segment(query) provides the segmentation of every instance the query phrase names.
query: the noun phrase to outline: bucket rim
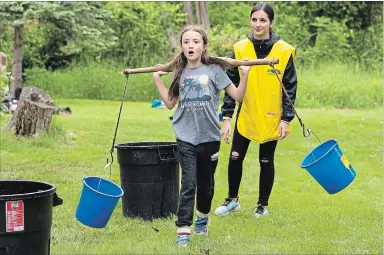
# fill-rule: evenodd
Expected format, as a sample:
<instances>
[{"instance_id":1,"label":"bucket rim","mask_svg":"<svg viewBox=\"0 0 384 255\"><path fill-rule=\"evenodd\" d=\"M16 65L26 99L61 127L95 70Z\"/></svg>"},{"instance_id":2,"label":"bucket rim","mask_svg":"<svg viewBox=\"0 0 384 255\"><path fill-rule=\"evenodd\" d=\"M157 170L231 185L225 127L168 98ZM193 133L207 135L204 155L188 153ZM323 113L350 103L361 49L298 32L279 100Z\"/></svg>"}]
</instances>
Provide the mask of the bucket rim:
<instances>
[{"instance_id":1,"label":"bucket rim","mask_svg":"<svg viewBox=\"0 0 384 255\"><path fill-rule=\"evenodd\" d=\"M312 165L317 163L321 160L327 155L328 155L330 151L334 149L334 147L338 145L338 143L336 139L331 139L322 143L312 150L305 156L301 164L302 169L303 168L306 168L312 166ZM332 145L322 156L310 163L306 165L303 165L304 161L312 154L312 152L321 146L329 142L334 142L336 143Z\"/></svg>"},{"instance_id":2,"label":"bucket rim","mask_svg":"<svg viewBox=\"0 0 384 255\"><path fill-rule=\"evenodd\" d=\"M32 192L27 193L23 193L6 195L0 195L0 200L5 200L10 201L22 199L37 198L52 195L56 192L56 186L53 184L47 182L31 180L24 180L26 179L18 180L7 179L5 180L0 180L0 183L5 182L18 182L20 183L24 182L33 183L44 184L48 186L50 186L50 188L45 190Z\"/></svg>"},{"instance_id":3,"label":"bucket rim","mask_svg":"<svg viewBox=\"0 0 384 255\"><path fill-rule=\"evenodd\" d=\"M115 148L118 149L122 150L127 149L152 149L159 148L172 147L176 147L178 143L174 142L168 142L170 141L162 142L158 142L144 141L142 142L131 142L119 144L115 145Z\"/></svg>"},{"instance_id":4,"label":"bucket rim","mask_svg":"<svg viewBox=\"0 0 384 255\"><path fill-rule=\"evenodd\" d=\"M106 196L115 198L119 198L123 196L124 194L124 192L120 186L119 186L115 183L111 181L101 177L95 176L87 176L82 178L83 182L83 184L87 186L88 188L96 193ZM86 183L86 179L90 179L88 178L94 178L101 179L114 185L120 189L121 193L120 195L114 195L103 193L97 190L96 190L90 186Z\"/></svg>"}]
</instances>

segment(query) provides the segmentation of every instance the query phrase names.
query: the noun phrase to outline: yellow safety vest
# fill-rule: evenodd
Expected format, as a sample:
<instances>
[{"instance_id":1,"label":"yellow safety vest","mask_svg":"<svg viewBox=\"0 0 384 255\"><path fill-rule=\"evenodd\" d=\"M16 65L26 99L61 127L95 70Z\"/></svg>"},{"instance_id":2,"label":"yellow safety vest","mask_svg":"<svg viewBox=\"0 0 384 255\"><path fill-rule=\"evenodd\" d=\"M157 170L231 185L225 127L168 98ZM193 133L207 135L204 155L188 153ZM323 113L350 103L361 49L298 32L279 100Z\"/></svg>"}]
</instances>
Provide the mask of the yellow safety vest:
<instances>
[{"instance_id":1,"label":"yellow safety vest","mask_svg":"<svg viewBox=\"0 0 384 255\"><path fill-rule=\"evenodd\" d=\"M282 88L272 68L268 65L262 65L258 66L253 66L249 71L247 88L237 122L237 128L240 134L248 139L262 143L278 139L280 121L283 110L282 107ZM279 64L275 64L275 68L281 81L282 81L285 69L291 55L295 58L295 48L280 39L279 41L275 42L269 55L264 58L275 58L279 59ZM257 59L253 44L249 39L245 39L233 45L236 59L245 59L243 58ZM291 125L289 125L289 132L291 132Z\"/></svg>"}]
</instances>

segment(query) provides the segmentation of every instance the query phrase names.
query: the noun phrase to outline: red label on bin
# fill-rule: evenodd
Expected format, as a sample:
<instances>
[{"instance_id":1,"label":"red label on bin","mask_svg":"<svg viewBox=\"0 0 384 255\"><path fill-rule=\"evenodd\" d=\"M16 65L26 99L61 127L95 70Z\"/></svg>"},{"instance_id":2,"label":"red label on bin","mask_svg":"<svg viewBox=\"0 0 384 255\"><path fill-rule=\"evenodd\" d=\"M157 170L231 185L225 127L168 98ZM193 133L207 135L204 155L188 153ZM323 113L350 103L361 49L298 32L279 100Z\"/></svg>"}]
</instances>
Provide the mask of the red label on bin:
<instances>
[{"instance_id":1,"label":"red label on bin","mask_svg":"<svg viewBox=\"0 0 384 255\"><path fill-rule=\"evenodd\" d=\"M6 204L6 215L5 213L6 219L6 232L10 232L23 231L24 229L24 205L22 200L18 200L20 201L7 201Z\"/></svg>"}]
</instances>

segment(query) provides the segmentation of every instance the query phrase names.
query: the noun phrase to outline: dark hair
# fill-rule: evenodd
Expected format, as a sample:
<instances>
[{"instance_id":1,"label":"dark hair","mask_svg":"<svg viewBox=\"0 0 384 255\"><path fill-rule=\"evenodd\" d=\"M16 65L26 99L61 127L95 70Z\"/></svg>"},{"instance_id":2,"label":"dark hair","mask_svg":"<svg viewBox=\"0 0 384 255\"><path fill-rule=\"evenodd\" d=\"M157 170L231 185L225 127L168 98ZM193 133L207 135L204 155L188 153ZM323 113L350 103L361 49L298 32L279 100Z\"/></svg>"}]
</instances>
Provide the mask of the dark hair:
<instances>
[{"instance_id":1,"label":"dark hair","mask_svg":"<svg viewBox=\"0 0 384 255\"><path fill-rule=\"evenodd\" d=\"M251 17L254 12L259 11L263 11L267 13L268 17L272 23L273 19L274 21L274 11L272 7L268 4L266 3L260 2L253 7L251 11L250 16Z\"/></svg>"},{"instance_id":2,"label":"dark hair","mask_svg":"<svg viewBox=\"0 0 384 255\"><path fill-rule=\"evenodd\" d=\"M170 99L172 99L179 96L180 81L181 75L187 64L187 59L182 51L176 56L176 62L173 69L173 76L171 84L169 90L168 95ZM184 33L188 31L192 31L197 32L201 34L203 40L204 46L208 46L208 38L206 33L200 26L194 25L189 25L185 27L184 28L180 35L180 45L182 45L182 37ZM201 62L207 65L211 64L211 61L209 59L209 54L207 49L205 49L201 57Z\"/></svg>"}]
</instances>

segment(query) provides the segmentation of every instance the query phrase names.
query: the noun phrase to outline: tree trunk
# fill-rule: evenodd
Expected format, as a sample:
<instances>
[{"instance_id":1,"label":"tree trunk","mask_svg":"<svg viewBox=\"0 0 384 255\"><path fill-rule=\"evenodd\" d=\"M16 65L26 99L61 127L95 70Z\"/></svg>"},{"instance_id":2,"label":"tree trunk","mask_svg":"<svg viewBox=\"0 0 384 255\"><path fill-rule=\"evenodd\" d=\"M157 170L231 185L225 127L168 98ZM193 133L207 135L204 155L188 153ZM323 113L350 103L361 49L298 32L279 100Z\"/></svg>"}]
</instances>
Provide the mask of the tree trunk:
<instances>
[{"instance_id":1,"label":"tree trunk","mask_svg":"<svg viewBox=\"0 0 384 255\"><path fill-rule=\"evenodd\" d=\"M165 31L167 36L168 42L169 40L170 50L173 52L177 51L175 50L180 48L179 47L177 40L173 34L173 29L170 27L169 27L165 29ZM167 12L163 11L162 10L162 15L167 19L169 19L170 18ZM161 2L159 3L164 4L167 2L163 1L165 2Z\"/></svg>"},{"instance_id":2,"label":"tree trunk","mask_svg":"<svg viewBox=\"0 0 384 255\"><path fill-rule=\"evenodd\" d=\"M175 52L178 48L179 50L179 46L177 40L173 35L173 31L172 28L167 28L166 31L167 37L170 44L170 49L171 47L172 52Z\"/></svg>"},{"instance_id":3,"label":"tree trunk","mask_svg":"<svg viewBox=\"0 0 384 255\"><path fill-rule=\"evenodd\" d=\"M24 29L24 25L15 25L14 28L14 52L12 70L12 75L13 79L11 85L11 96L14 96L16 88L20 88L22 85L22 57L23 59L22 53L23 39Z\"/></svg>"},{"instance_id":4,"label":"tree trunk","mask_svg":"<svg viewBox=\"0 0 384 255\"><path fill-rule=\"evenodd\" d=\"M200 1L195 1L196 13L197 23L198 25L202 24L201 21L201 15L200 11L201 13L200 6Z\"/></svg>"},{"instance_id":5,"label":"tree trunk","mask_svg":"<svg viewBox=\"0 0 384 255\"><path fill-rule=\"evenodd\" d=\"M208 10L207 1L196 1L195 4L196 10L197 24L199 25L203 24L205 29L209 29L210 27L210 23L209 19Z\"/></svg>"},{"instance_id":6,"label":"tree trunk","mask_svg":"<svg viewBox=\"0 0 384 255\"><path fill-rule=\"evenodd\" d=\"M190 1L185 1L184 4L184 10L186 14L186 20L188 25L192 25L194 23L193 20L193 16L192 5Z\"/></svg>"},{"instance_id":7,"label":"tree trunk","mask_svg":"<svg viewBox=\"0 0 384 255\"><path fill-rule=\"evenodd\" d=\"M47 94L42 90L36 87L27 87L22 90L18 106L11 119L7 124L6 129L9 130L16 135L25 136L39 136L41 132L45 131L49 128L52 118L54 107L53 98Z\"/></svg>"},{"instance_id":8,"label":"tree trunk","mask_svg":"<svg viewBox=\"0 0 384 255\"><path fill-rule=\"evenodd\" d=\"M210 22L208 12L208 3L205 1L201 2L200 3L200 7L201 21L204 26L205 29L209 29L210 27Z\"/></svg>"}]
</instances>

